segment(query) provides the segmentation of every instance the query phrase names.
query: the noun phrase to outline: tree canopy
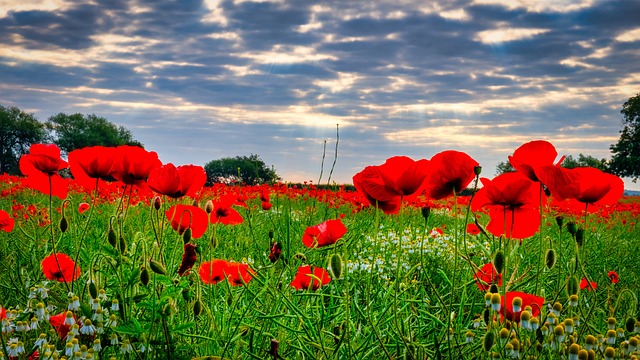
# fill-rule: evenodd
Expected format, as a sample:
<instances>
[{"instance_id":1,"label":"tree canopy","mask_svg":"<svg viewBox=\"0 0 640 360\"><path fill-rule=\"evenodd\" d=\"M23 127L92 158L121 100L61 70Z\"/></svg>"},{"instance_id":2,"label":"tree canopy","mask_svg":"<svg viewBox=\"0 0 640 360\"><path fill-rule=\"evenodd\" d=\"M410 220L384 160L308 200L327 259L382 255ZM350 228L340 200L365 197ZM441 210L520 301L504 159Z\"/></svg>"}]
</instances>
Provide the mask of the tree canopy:
<instances>
[{"instance_id":1,"label":"tree canopy","mask_svg":"<svg viewBox=\"0 0 640 360\"><path fill-rule=\"evenodd\" d=\"M618 142L610 147L613 154L610 163L610 171L615 174L622 177L631 177L635 183L640 176L640 94L628 99L623 105L621 112L623 116L623 125Z\"/></svg>"},{"instance_id":2,"label":"tree canopy","mask_svg":"<svg viewBox=\"0 0 640 360\"><path fill-rule=\"evenodd\" d=\"M204 166L207 176L207 181L206 185L210 186L215 183L233 184L237 182L249 185L253 185L265 183L271 183L281 179L274 170L265 164L256 153L249 156L245 156L227 157L210 161Z\"/></svg>"},{"instance_id":3,"label":"tree canopy","mask_svg":"<svg viewBox=\"0 0 640 360\"><path fill-rule=\"evenodd\" d=\"M29 114L22 111L16 107L5 107L0 105L0 173L19 174L18 161L23 154L27 153L31 144L46 141L47 135L44 125L37 120L33 114Z\"/></svg>"},{"instance_id":4,"label":"tree canopy","mask_svg":"<svg viewBox=\"0 0 640 360\"><path fill-rule=\"evenodd\" d=\"M605 172L609 172L609 165L606 159L598 159L590 155L585 155L580 153L576 159L571 155L567 156L562 163L561 166L569 169L579 167L593 167ZM496 169L496 175L508 172L516 172L515 168L507 161L504 161L497 164Z\"/></svg>"},{"instance_id":5,"label":"tree canopy","mask_svg":"<svg viewBox=\"0 0 640 360\"><path fill-rule=\"evenodd\" d=\"M89 146L110 146L129 145L142 146L142 144L133 138L132 133L122 126L117 126L106 119L93 114L89 115L85 115L77 113L70 115L60 113L49 118L46 124L47 129L51 132L53 140L63 153L68 153L74 150Z\"/></svg>"}]
</instances>

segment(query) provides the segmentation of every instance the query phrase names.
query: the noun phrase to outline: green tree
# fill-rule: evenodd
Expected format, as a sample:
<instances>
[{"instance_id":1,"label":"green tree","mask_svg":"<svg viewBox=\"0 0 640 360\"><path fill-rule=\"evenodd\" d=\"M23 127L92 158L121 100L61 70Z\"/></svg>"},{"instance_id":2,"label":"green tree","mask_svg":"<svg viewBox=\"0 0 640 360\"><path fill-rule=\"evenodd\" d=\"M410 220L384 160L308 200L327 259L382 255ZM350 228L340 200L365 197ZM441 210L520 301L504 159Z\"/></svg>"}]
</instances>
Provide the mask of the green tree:
<instances>
[{"instance_id":1,"label":"green tree","mask_svg":"<svg viewBox=\"0 0 640 360\"><path fill-rule=\"evenodd\" d=\"M45 142L47 138L44 124L38 121L33 114L29 114L22 111L16 107L4 107L0 105L0 173L7 173L15 175L19 174L19 170L18 163L21 156L27 153L31 144Z\"/></svg>"},{"instance_id":2,"label":"green tree","mask_svg":"<svg viewBox=\"0 0 640 360\"><path fill-rule=\"evenodd\" d=\"M562 164L562 166L569 169L579 167L593 167L605 172L609 171L608 163L606 159L598 159L592 156L588 155L584 155L580 153L577 159L570 155L566 157Z\"/></svg>"},{"instance_id":3,"label":"green tree","mask_svg":"<svg viewBox=\"0 0 640 360\"><path fill-rule=\"evenodd\" d=\"M498 175L509 172L514 172L516 171L514 167L507 161L503 161L503 162L498 163L496 167L496 175Z\"/></svg>"},{"instance_id":4,"label":"green tree","mask_svg":"<svg viewBox=\"0 0 640 360\"><path fill-rule=\"evenodd\" d=\"M631 177L635 183L640 176L640 94L628 99L623 105L621 112L623 116L623 127L620 133L620 138L616 144L611 145L612 157L609 165L609 169L612 173L622 177Z\"/></svg>"},{"instance_id":5,"label":"green tree","mask_svg":"<svg viewBox=\"0 0 640 360\"><path fill-rule=\"evenodd\" d=\"M49 118L46 124L47 129L49 130L54 141L63 152L67 154L73 150L89 146L112 146L127 145L142 146L142 144L133 138L132 133L122 126L117 126L106 119L92 114L86 116L78 113L70 115L60 113Z\"/></svg>"},{"instance_id":6,"label":"green tree","mask_svg":"<svg viewBox=\"0 0 640 360\"><path fill-rule=\"evenodd\" d=\"M210 161L204 166L207 176L207 185L209 186L215 183L219 183L230 184L238 182L249 185L253 185L265 183L272 183L281 179L273 169L267 166L256 153L249 156L244 156L228 157Z\"/></svg>"}]
</instances>

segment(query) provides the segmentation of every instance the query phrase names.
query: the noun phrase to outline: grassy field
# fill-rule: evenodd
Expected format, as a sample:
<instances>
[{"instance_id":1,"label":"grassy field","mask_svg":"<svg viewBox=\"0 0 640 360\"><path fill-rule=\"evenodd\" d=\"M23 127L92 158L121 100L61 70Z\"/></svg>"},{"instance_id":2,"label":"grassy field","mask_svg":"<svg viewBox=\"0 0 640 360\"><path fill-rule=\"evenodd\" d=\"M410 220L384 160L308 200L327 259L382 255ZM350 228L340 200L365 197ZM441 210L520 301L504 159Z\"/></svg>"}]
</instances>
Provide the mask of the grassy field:
<instances>
[{"instance_id":1,"label":"grassy field","mask_svg":"<svg viewBox=\"0 0 640 360\"><path fill-rule=\"evenodd\" d=\"M434 202L419 197L404 203L398 214L388 215L367 205L361 194L336 188L319 190L312 186L216 186L203 189L196 199L154 198L152 191L126 188L116 183L105 184L95 192L75 187L63 201L23 187L23 177L2 177L2 207L15 221L15 228L0 232L0 303L5 310L2 337L7 358L128 359L254 358L259 359L394 359L547 358L578 359L579 350L592 348L595 358L621 358L636 352L640 326L638 322L639 230L635 222L640 206L636 198L625 198L619 203L586 216L545 206L539 232L521 241L496 237L484 231L489 215L470 211L468 195ZM175 204L196 206L208 216L203 234L175 231L170 222ZM501 285L496 281L497 301L485 296L489 286L473 277L484 265L495 262L496 253L502 258ZM346 233L334 232L328 246L308 247L302 241L307 235L328 230L320 225L329 219L344 225ZM533 321L513 318L513 305L506 302L508 292L519 294ZM53 275L43 260L54 253L68 255L72 264L55 257ZM570 222L583 232L578 245ZM243 222L227 224L236 211ZM579 288L584 277L596 288ZM618 274L619 282L611 282L610 271ZM529 295L543 298L541 307ZM218 215L216 224L206 210ZM297 273L306 269L312 276Z\"/></svg>"}]
</instances>

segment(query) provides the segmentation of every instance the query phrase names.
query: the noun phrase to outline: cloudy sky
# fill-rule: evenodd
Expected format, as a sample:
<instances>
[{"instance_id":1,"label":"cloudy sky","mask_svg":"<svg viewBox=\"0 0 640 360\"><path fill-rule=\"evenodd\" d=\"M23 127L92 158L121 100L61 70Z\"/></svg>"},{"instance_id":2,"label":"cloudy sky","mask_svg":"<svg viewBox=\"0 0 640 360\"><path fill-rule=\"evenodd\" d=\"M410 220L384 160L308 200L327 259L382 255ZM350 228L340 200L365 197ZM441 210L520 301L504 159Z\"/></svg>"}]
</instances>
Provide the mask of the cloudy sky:
<instances>
[{"instance_id":1,"label":"cloudy sky","mask_svg":"<svg viewBox=\"0 0 640 360\"><path fill-rule=\"evenodd\" d=\"M338 155L332 180L346 183L365 166L379 164L395 154L427 159L448 148L466 152L482 164L485 176L493 177L496 163L503 161L522 143L536 139L550 140L562 154L576 156L580 153L608 159L622 124L621 105L640 91L640 0L387 0L351 1L141 0L0 0L0 106L16 106L43 121L57 112L95 114L127 128L149 149L157 152L163 162L200 164L226 156L258 154L288 181L318 180L326 140L323 183L333 162L337 123L339 127ZM626 181L628 189L640 189L640 185Z\"/></svg>"}]
</instances>

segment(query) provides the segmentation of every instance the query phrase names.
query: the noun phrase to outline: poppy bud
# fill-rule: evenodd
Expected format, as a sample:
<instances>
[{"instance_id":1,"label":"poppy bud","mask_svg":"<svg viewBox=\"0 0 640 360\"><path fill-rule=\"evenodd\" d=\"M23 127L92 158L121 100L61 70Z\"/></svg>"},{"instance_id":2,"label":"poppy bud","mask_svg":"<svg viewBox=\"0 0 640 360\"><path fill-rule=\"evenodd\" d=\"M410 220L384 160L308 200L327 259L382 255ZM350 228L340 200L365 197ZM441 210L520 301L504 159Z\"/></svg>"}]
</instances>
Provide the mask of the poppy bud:
<instances>
[{"instance_id":1,"label":"poppy bud","mask_svg":"<svg viewBox=\"0 0 640 360\"><path fill-rule=\"evenodd\" d=\"M140 282L145 286L147 286L150 280L150 274L148 269L145 265L145 267L142 267L139 278Z\"/></svg>"},{"instance_id":2,"label":"poppy bud","mask_svg":"<svg viewBox=\"0 0 640 360\"><path fill-rule=\"evenodd\" d=\"M155 210L160 210L160 209L162 205L162 201L160 196L155 196L153 199L153 206Z\"/></svg>"},{"instance_id":3,"label":"poppy bud","mask_svg":"<svg viewBox=\"0 0 640 360\"><path fill-rule=\"evenodd\" d=\"M575 222L571 221L572 222L568 222L566 227L568 232L573 236L575 236L577 230L577 226Z\"/></svg>"},{"instance_id":4,"label":"poppy bud","mask_svg":"<svg viewBox=\"0 0 640 360\"><path fill-rule=\"evenodd\" d=\"M562 228L564 219L562 216L556 216L556 222L558 226L558 227Z\"/></svg>"},{"instance_id":5,"label":"poppy bud","mask_svg":"<svg viewBox=\"0 0 640 360\"><path fill-rule=\"evenodd\" d=\"M555 252L554 249L548 249L546 255L546 265L548 269L552 269L555 264L556 260Z\"/></svg>"},{"instance_id":6,"label":"poppy bud","mask_svg":"<svg viewBox=\"0 0 640 360\"><path fill-rule=\"evenodd\" d=\"M427 221L430 215L431 208L427 206L421 208L421 213L424 219Z\"/></svg>"},{"instance_id":7,"label":"poppy bud","mask_svg":"<svg viewBox=\"0 0 640 360\"><path fill-rule=\"evenodd\" d=\"M123 236L120 236L118 246L119 244L119 249L122 254L125 254L127 251L127 245L126 241Z\"/></svg>"},{"instance_id":8,"label":"poppy bud","mask_svg":"<svg viewBox=\"0 0 640 360\"><path fill-rule=\"evenodd\" d=\"M301 253L297 253L294 255L294 259L301 260L303 263L307 261L307 259L305 255Z\"/></svg>"},{"instance_id":9,"label":"poppy bud","mask_svg":"<svg viewBox=\"0 0 640 360\"><path fill-rule=\"evenodd\" d=\"M483 319L485 323L485 324L489 324L490 316L490 312L488 308L484 310L483 315Z\"/></svg>"},{"instance_id":10,"label":"poppy bud","mask_svg":"<svg viewBox=\"0 0 640 360\"><path fill-rule=\"evenodd\" d=\"M185 244L189 243L192 237L192 229L190 228L188 228L184 231L183 236L183 243Z\"/></svg>"},{"instance_id":11,"label":"poppy bud","mask_svg":"<svg viewBox=\"0 0 640 360\"><path fill-rule=\"evenodd\" d=\"M495 255L493 260L493 264L497 273L501 275L504 269L505 259L504 253L500 249Z\"/></svg>"},{"instance_id":12,"label":"poppy bud","mask_svg":"<svg viewBox=\"0 0 640 360\"><path fill-rule=\"evenodd\" d=\"M108 231L108 240L109 244L115 248L117 248L117 237L114 229L110 226L109 230Z\"/></svg>"},{"instance_id":13,"label":"poppy bud","mask_svg":"<svg viewBox=\"0 0 640 360\"><path fill-rule=\"evenodd\" d=\"M201 299L196 299L193 306L193 313L194 317L198 317L202 312L202 302L199 300Z\"/></svg>"},{"instance_id":14,"label":"poppy bud","mask_svg":"<svg viewBox=\"0 0 640 360\"><path fill-rule=\"evenodd\" d=\"M489 287L489 292L493 294L498 293L499 293L499 290L497 284L491 284L490 289Z\"/></svg>"},{"instance_id":15,"label":"poppy bud","mask_svg":"<svg viewBox=\"0 0 640 360\"><path fill-rule=\"evenodd\" d=\"M157 274L164 275L166 274L166 270L164 266L159 262L152 259L150 259L150 267L153 272Z\"/></svg>"},{"instance_id":16,"label":"poppy bud","mask_svg":"<svg viewBox=\"0 0 640 360\"><path fill-rule=\"evenodd\" d=\"M174 311L173 306L169 303L167 303L163 308L163 314L166 316L170 316L172 315Z\"/></svg>"},{"instance_id":17,"label":"poppy bud","mask_svg":"<svg viewBox=\"0 0 640 360\"><path fill-rule=\"evenodd\" d=\"M181 293L184 300L186 301L190 301L191 297L191 291L190 293L189 289L183 289Z\"/></svg>"},{"instance_id":18,"label":"poppy bud","mask_svg":"<svg viewBox=\"0 0 640 360\"><path fill-rule=\"evenodd\" d=\"M495 334L492 332L487 332L483 340L483 350L489 352L495 343Z\"/></svg>"},{"instance_id":19,"label":"poppy bud","mask_svg":"<svg viewBox=\"0 0 640 360\"><path fill-rule=\"evenodd\" d=\"M59 228L62 233L66 232L66 231L68 228L68 221L65 215L63 214L62 218L60 220L59 224Z\"/></svg>"},{"instance_id":20,"label":"poppy bud","mask_svg":"<svg viewBox=\"0 0 640 360\"><path fill-rule=\"evenodd\" d=\"M585 232L583 228L578 228L575 234L575 238L578 245L581 246L582 246L584 238L584 232Z\"/></svg>"},{"instance_id":21,"label":"poppy bud","mask_svg":"<svg viewBox=\"0 0 640 360\"><path fill-rule=\"evenodd\" d=\"M212 213L214 209L214 205L212 201L213 200L210 200L206 202L205 207L205 211L207 214L211 214Z\"/></svg>"},{"instance_id":22,"label":"poppy bud","mask_svg":"<svg viewBox=\"0 0 640 360\"><path fill-rule=\"evenodd\" d=\"M98 290L96 285L94 281L90 281L88 287L89 293L92 299L96 299L98 296Z\"/></svg>"},{"instance_id":23,"label":"poppy bud","mask_svg":"<svg viewBox=\"0 0 640 360\"><path fill-rule=\"evenodd\" d=\"M567 283L567 293L570 295L577 295L579 288L579 284L577 278L574 276L572 276L568 278Z\"/></svg>"},{"instance_id":24,"label":"poppy bud","mask_svg":"<svg viewBox=\"0 0 640 360\"><path fill-rule=\"evenodd\" d=\"M625 322L625 327L628 332L633 332L635 326L636 320L632 315L631 317L627 318Z\"/></svg>"},{"instance_id":25,"label":"poppy bud","mask_svg":"<svg viewBox=\"0 0 640 360\"><path fill-rule=\"evenodd\" d=\"M474 166L474 173L477 177L478 176L481 174L482 170L482 166L476 165L478 166Z\"/></svg>"},{"instance_id":26,"label":"poppy bud","mask_svg":"<svg viewBox=\"0 0 640 360\"><path fill-rule=\"evenodd\" d=\"M330 258L329 262L333 276L336 280L340 279L342 274L342 259L340 255L338 254L333 254Z\"/></svg>"}]
</instances>

